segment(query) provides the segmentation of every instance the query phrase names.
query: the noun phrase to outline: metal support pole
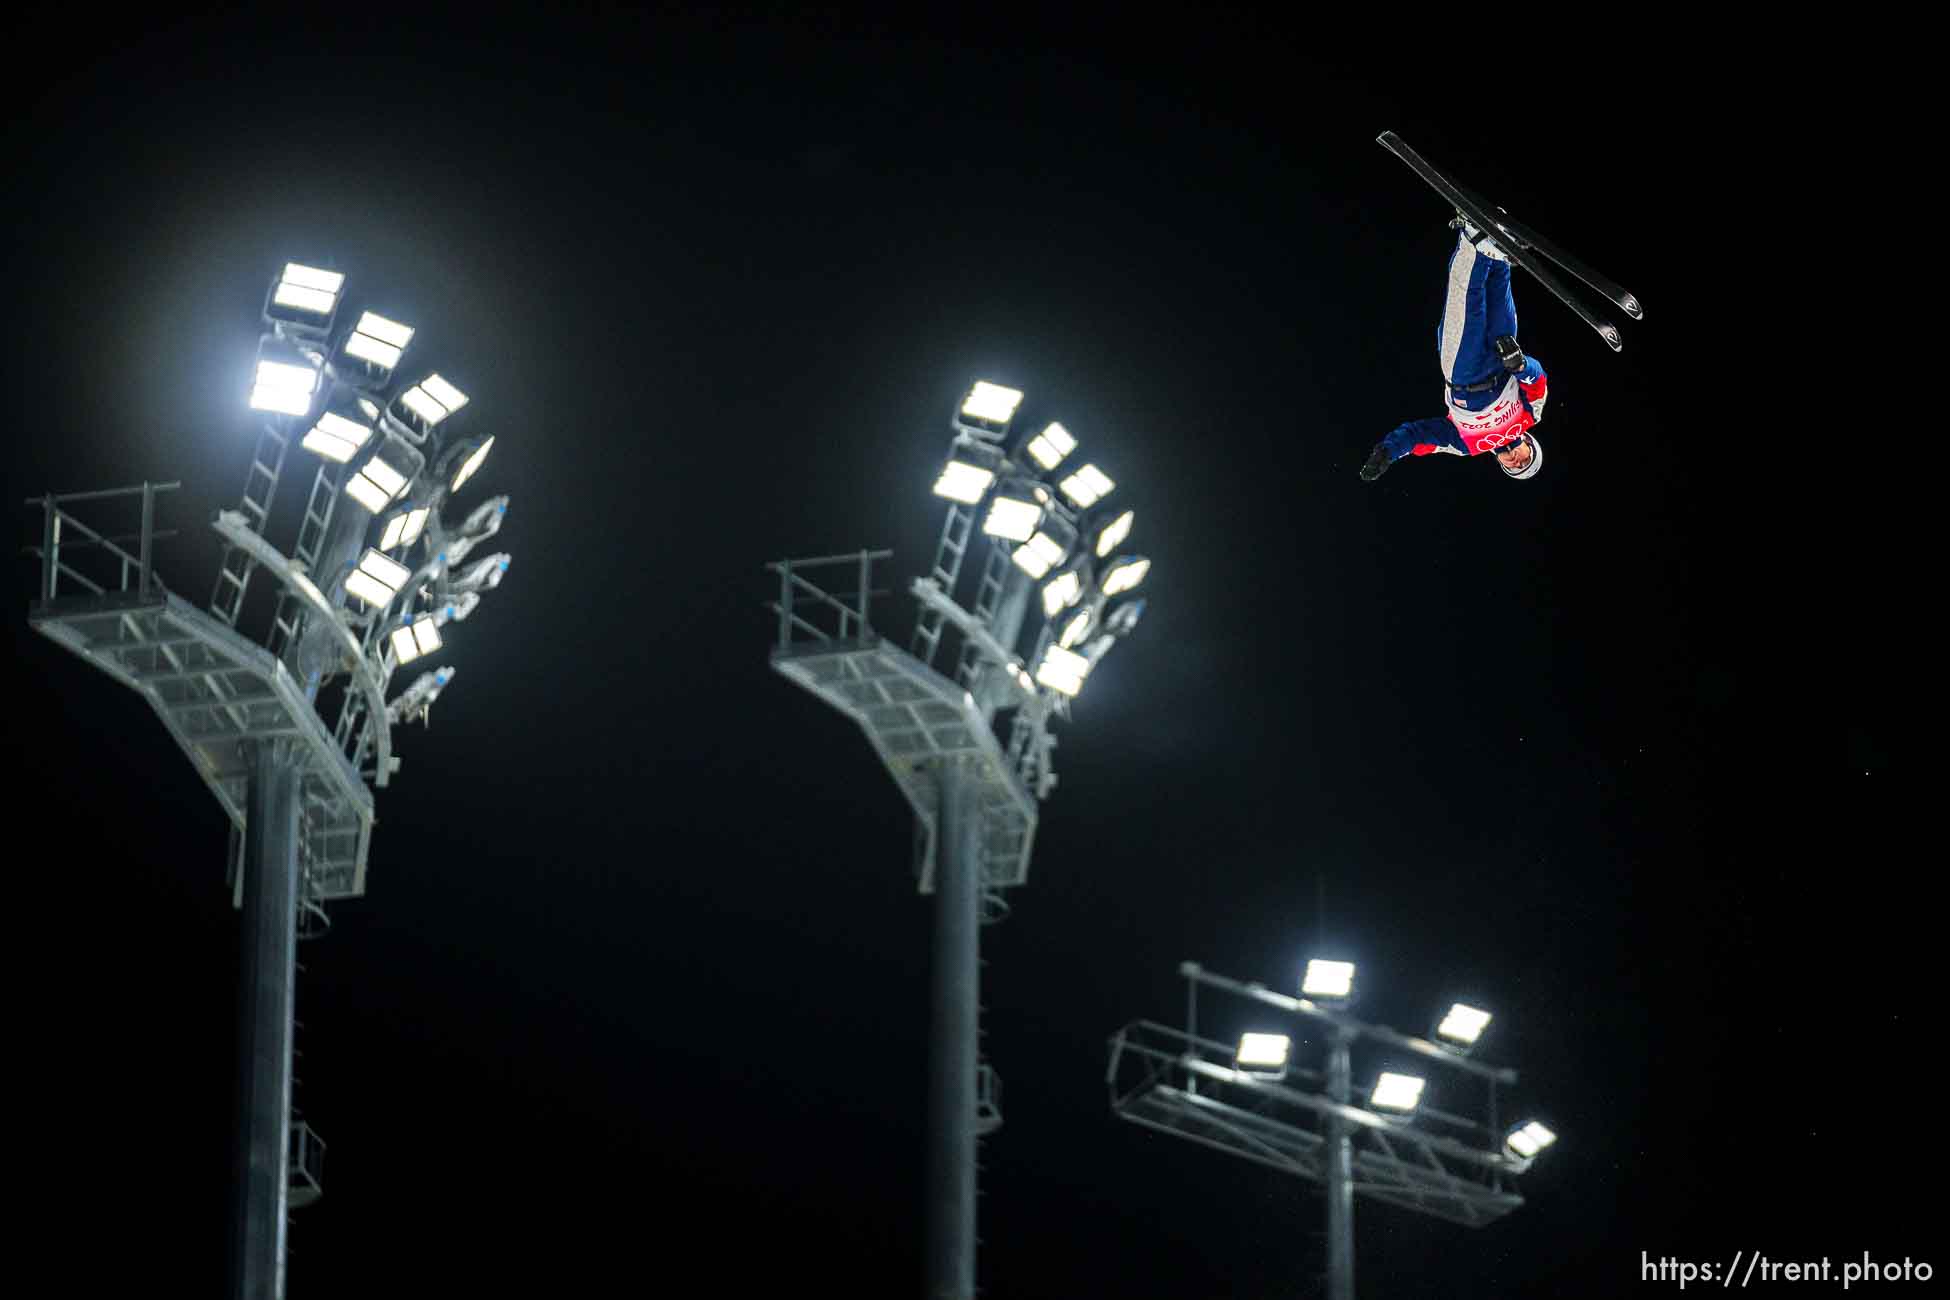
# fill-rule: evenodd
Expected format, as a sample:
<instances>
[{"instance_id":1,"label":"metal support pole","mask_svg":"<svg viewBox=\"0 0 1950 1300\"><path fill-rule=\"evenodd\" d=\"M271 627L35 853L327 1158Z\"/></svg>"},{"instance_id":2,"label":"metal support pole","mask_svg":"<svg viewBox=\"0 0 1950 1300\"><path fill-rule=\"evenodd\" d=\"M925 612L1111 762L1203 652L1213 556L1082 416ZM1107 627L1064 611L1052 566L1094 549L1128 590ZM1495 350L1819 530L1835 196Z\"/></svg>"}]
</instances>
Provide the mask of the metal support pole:
<instances>
[{"instance_id":1,"label":"metal support pole","mask_svg":"<svg viewBox=\"0 0 1950 1300\"><path fill-rule=\"evenodd\" d=\"M154 488L146 481L142 484L141 515L141 524L139 546L139 595L145 599L149 595L152 543Z\"/></svg>"},{"instance_id":2,"label":"metal support pole","mask_svg":"<svg viewBox=\"0 0 1950 1300\"><path fill-rule=\"evenodd\" d=\"M935 883L936 916L932 1000L932 1051L928 1116L929 1152L927 1218L928 1300L972 1300L975 1285L977 1044L980 871L980 813L977 784L951 759L935 767L939 793Z\"/></svg>"},{"instance_id":3,"label":"metal support pole","mask_svg":"<svg viewBox=\"0 0 1950 1300\"><path fill-rule=\"evenodd\" d=\"M1328 1225L1328 1293L1330 1300L1354 1300L1353 1187L1351 1137L1346 1121L1334 1116L1328 1120L1328 1155L1326 1185ZM1350 1103L1351 1089L1350 1047L1353 1035L1337 1029L1331 1043L1328 1065L1328 1092L1332 1100L1343 1105Z\"/></svg>"},{"instance_id":4,"label":"metal support pole","mask_svg":"<svg viewBox=\"0 0 1950 1300\"><path fill-rule=\"evenodd\" d=\"M868 609L871 585L871 553L863 548L859 555L858 626L857 636L861 639L865 639L868 626Z\"/></svg>"},{"instance_id":5,"label":"metal support pole","mask_svg":"<svg viewBox=\"0 0 1950 1300\"><path fill-rule=\"evenodd\" d=\"M234 1297L238 1300L283 1300L285 1285L298 868L299 770L277 743L253 742L247 796L241 927L241 948L239 1145L234 1193Z\"/></svg>"}]
</instances>

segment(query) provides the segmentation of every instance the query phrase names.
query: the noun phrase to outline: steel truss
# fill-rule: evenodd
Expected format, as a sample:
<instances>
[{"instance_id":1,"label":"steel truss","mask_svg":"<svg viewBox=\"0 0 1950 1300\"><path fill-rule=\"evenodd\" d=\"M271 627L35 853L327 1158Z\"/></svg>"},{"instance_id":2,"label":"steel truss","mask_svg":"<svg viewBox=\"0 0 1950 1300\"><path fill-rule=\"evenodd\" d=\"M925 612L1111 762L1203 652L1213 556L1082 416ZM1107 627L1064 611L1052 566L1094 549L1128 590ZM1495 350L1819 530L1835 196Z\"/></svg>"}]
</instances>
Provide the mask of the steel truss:
<instances>
[{"instance_id":1,"label":"steel truss","mask_svg":"<svg viewBox=\"0 0 1950 1300\"><path fill-rule=\"evenodd\" d=\"M881 638L867 622L873 563L892 553L864 551L852 554L783 561L766 566L780 576L780 595L766 607L778 616L778 638L770 656L773 669L859 723L914 812L918 828L917 881L921 893L933 892L940 797L938 766L945 761L960 761L979 790L981 883L986 892L1025 882L1038 818L1038 808L966 688ZM858 589L838 597L804 576L809 569L829 570L843 563L857 570Z\"/></svg>"},{"instance_id":2,"label":"steel truss","mask_svg":"<svg viewBox=\"0 0 1950 1300\"><path fill-rule=\"evenodd\" d=\"M1327 1183L1329 1120L1339 1119L1353 1140L1353 1193L1471 1227L1481 1227L1523 1205L1522 1198L1506 1182L1529 1163L1426 1131L1412 1123L1333 1101L1324 1095L1257 1078L1232 1068L1233 1047L1149 1021L1135 1021L1112 1036L1107 1077L1113 1111L1124 1120L1193 1141L1317 1183ZM1304 1078L1322 1078L1316 1071L1297 1071Z\"/></svg>"},{"instance_id":3,"label":"steel truss","mask_svg":"<svg viewBox=\"0 0 1950 1300\"><path fill-rule=\"evenodd\" d=\"M150 569L153 494L176 485L143 485L137 488L29 500L44 510L43 545L29 549L43 561L40 584L27 620L35 629L146 698L241 836L247 821L251 744L285 741L299 769L299 856L311 899L328 900L363 895L374 810L372 793L283 664L221 619L168 591ZM145 503L139 552L132 555L69 513L72 502L141 495ZM240 523L227 540L257 568L280 558ZM78 565L75 550L98 548L93 577ZM120 573L105 572L104 556ZM390 739L378 742L390 757ZM279 562L269 565L288 580Z\"/></svg>"}]
</instances>

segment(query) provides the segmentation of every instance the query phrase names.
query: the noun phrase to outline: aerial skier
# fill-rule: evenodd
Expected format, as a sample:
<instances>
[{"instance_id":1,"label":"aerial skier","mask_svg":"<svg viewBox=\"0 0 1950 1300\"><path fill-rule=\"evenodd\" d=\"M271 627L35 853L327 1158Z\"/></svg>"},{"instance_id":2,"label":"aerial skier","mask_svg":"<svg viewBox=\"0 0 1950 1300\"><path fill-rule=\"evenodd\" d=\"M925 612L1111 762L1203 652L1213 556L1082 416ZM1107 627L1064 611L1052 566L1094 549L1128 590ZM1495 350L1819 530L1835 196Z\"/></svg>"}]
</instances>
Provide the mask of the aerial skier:
<instances>
[{"instance_id":1,"label":"aerial skier","mask_svg":"<svg viewBox=\"0 0 1950 1300\"><path fill-rule=\"evenodd\" d=\"M1445 308L1437 329L1438 360L1446 385L1447 415L1404 422L1374 446L1359 474L1365 482L1379 478L1396 459L1440 452L1468 456L1492 453L1504 473L1514 479L1530 479L1542 468L1542 446L1531 431L1542 418L1547 397L1547 377L1541 365L1518 346L1510 261L1494 239L1458 217L1450 223L1461 231L1450 258Z\"/></svg>"},{"instance_id":2,"label":"aerial skier","mask_svg":"<svg viewBox=\"0 0 1950 1300\"><path fill-rule=\"evenodd\" d=\"M1542 448L1532 430L1543 417L1548 383L1542 367L1519 348L1511 276L1512 263L1522 267L1596 332L1613 352L1623 348L1618 328L1579 301L1544 263L1546 259L1598 292L1635 320L1643 317L1637 297L1559 249L1516 220L1457 186L1390 131L1376 139L1440 194L1458 214L1450 224L1462 232L1450 259L1445 310L1437 331L1438 357L1446 386L1446 416L1404 422L1374 447L1359 473L1364 481L1374 481L1402 456L1442 452L1471 456L1489 452L1509 478L1528 479L1542 466Z\"/></svg>"}]
</instances>

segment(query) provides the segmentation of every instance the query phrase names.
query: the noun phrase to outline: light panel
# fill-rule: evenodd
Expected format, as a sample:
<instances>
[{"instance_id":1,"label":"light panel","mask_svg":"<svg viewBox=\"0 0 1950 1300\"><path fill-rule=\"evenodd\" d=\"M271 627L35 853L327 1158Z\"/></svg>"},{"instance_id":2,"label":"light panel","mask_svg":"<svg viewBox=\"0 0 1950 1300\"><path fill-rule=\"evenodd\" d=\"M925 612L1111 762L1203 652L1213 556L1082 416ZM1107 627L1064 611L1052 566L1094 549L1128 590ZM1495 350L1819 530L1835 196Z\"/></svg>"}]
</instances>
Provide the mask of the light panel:
<instances>
[{"instance_id":1,"label":"light panel","mask_svg":"<svg viewBox=\"0 0 1950 1300\"><path fill-rule=\"evenodd\" d=\"M344 345L344 351L349 355L387 370L395 367L414 333L414 328L366 311Z\"/></svg>"},{"instance_id":2,"label":"light panel","mask_svg":"<svg viewBox=\"0 0 1950 1300\"><path fill-rule=\"evenodd\" d=\"M1505 1144L1516 1154L1529 1159L1556 1140L1554 1132L1539 1122L1531 1121L1510 1132Z\"/></svg>"},{"instance_id":3,"label":"light panel","mask_svg":"<svg viewBox=\"0 0 1950 1300\"><path fill-rule=\"evenodd\" d=\"M346 483L345 492L372 513L377 513L395 500L408 485L409 479L380 455L375 453Z\"/></svg>"},{"instance_id":4,"label":"light panel","mask_svg":"<svg viewBox=\"0 0 1950 1300\"><path fill-rule=\"evenodd\" d=\"M1145 557L1129 557L1113 563L1105 572L1100 588L1106 596L1114 596L1133 589L1140 585L1148 574L1151 562Z\"/></svg>"},{"instance_id":5,"label":"light panel","mask_svg":"<svg viewBox=\"0 0 1950 1300\"><path fill-rule=\"evenodd\" d=\"M1021 391L979 380L965 398L961 408L961 415L987 422L1006 425L1012 418L1023 397Z\"/></svg>"},{"instance_id":6,"label":"light panel","mask_svg":"<svg viewBox=\"0 0 1950 1300\"><path fill-rule=\"evenodd\" d=\"M439 423L468 402L468 397L437 374L430 374L419 383L406 390L397 400L429 427Z\"/></svg>"},{"instance_id":7,"label":"light panel","mask_svg":"<svg viewBox=\"0 0 1950 1300\"><path fill-rule=\"evenodd\" d=\"M259 358L250 404L252 408L294 415L304 415L309 411L319 378L318 371L310 366Z\"/></svg>"},{"instance_id":8,"label":"light panel","mask_svg":"<svg viewBox=\"0 0 1950 1300\"><path fill-rule=\"evenodd\" d=\"M1438 1026L1436 1032L1438 1037L1462 1045L1474 1045L1492 1018L1490 1013L1458 1003L1452 1006Z\"/></svg>"},{"instance_id":9,"label":"light panel","mask_svg":"<svg viewBox=\"0 0 1950 1300\"><path fill-rule=\"evenodd\" d=\"M420 538L429 514L429 507L420 507L394 515L386 524L379 547L383 551L389 551L401 546L409 546Z\"/></svg>"},{"instance_id":10,"label":"light panel","mask_svg":"<svg viewBox=\"0 0 1950 1300\"><path fill-rule=\"evenodd\" d=\"M1070 569L1059 575L1044 586L1042 592L1043 603L1047 617L1053 617L1060 611L1075 603L1081 595L1083 588L1082 579L1075 569Z\"/></svg>"},{"instance_id":11,"label":"light panel","mask_svg":"<svg viewBox=\"0 0 1950 1300\"><path fill-rule=\"evenodd\" d=\"M345 493L370 513L376 514L384 509L391 503L392 497L383 491L362 474L354 474L345 484Z\"/></svg>"},{"instance_id":12,"label":"light panel","mask_svg":"<svg viewBox=\"0 0 1950 1300\"><path fill-rule=\"evenodd\" d=\"M1083 656L1058 646L1050 646L1046 652L1044 659L1036 671L1035 681L1072 698L1077 695L1091 667L1090 662Z\"/></svg>"},{"instance_id":13,"label":"light panel","mask_svg":"<svg viewBox=\"0 0 1950 1300\"><path fill-rule=\"evenodd\" d=\"M301 441L302 446L325 459L342 464L350 461L365 444L372 434L371 426L327 410Z\"/></svg>"},{"instance_id":14,"label":"light panel","mask_svg":"<svg viewBox=\"0 0 1950 1300\"><path fill-rule=\"evenodd\" d=\"M1062 648L1071 649L1081 643L1088 635L1095 620L1096 613L1094 608L1086 606L1070 616L1064 625L1057 642Z\"/></svg>"},{"instance_id":15,"label":"light panel","mask_svg":"<svg viewBox=\"0 0 1950 1300\"><path fill-rule=\"evenodd\" d=\"M1014 563L1035 579L1040 579L1067 558L1067 549L1046 532L1038 531L1026 543L1015 550L1012 556Z\"/></svg>"},{"instance_id":16,"label":"light panel","mask_svg":"<svg viewBox=\"0 0 1950 1300\"><path fill-rule=\"evenodd\" d=\"M470 398L437 374L431 374L419 385L451 414L467 404Z\"/></svg>"},{"instance_id":17,"label":"light panel","mask_svg":"<svg viewBox=\"0 0 1950 1300\"><path fill-rule=\"evenodd\" d=\"M934 494L968 505L978 504L995 478L993 471L958 460L950 460L934 486Z\"/></svg>"},{"instance_id":18,"label":"light panel","mask_svg":"<svg viewBox=\"0 0 1950 1300\"><path fill-rule=\"evenodd\" d=\"M1334 960L1309 959L1301 989L1302 996L1313 997L1345 998L1350 995L1355 968L1354 963Z\"/></svg>"},{"instance_id":19,"label":"light panel","mask_svg":"<svg viewBox=\"0 0 1950 1300\"><path fill-rule=\"evenodd\" d=\"M402 588L412 573L408 567L372 548L367 548L359 563L359 569L370 574L395 592Z\"/></svg>"},{"instance_id":20,"label":"light panel","mask_svg":"<svg viewBox=\"0 0 1950 1300\"><path fill-rule=\"evenodd\" d=\"M1290 1039L1287 1035L1252 1032L1247 1032L1241 1036L1235 1059L1236 1064L1243 1068L1254 1067L1258 1068L1283 1069L1287 1065L1290 1049Z\"/></svg>"},{"instance_id":21,"label":"light panel","mask_svg":"<svg viewBox=\"0 0 1950 1300\"><path fill-rule=\"evenodd\" d=\"M494 442L494 437L489 437L466 459L456 472L450 485L450 491L457 492L474 474L484 462Z\"/></svg>"},{"instance_id":22,"label":"light panel","mask_svg":"<svg viewBox=\"0 0 1950 1300\"><path fill-rule=\"evenodd\" d=\"M391 634L391 642L397 663L404 665L441 647L442 641L436 618L428 614L394 630Z\"/></svg>"},{"instance_id":23,"label":"light panel","mask_svg":"<svg viewBox=\"0 0 1950 1300\"><path fill-rule=\"evenodd\" d=\"M1134 510L1127 510L1108 524L1099 532L1095 550L1096 555L1100 558L1107 556L1128 537L1134 524Z\"/></svg>"},{"instance_id":24,"label":"light panel","mask_svg":"<svg viewBox=\"0 0 1950 1300\"><path fill-rule=\"evenodd\" d=\"M1422 1078L1383 1071L1378 1078L1369 1100L1369 1105L1374 1108L1405 1112L1412 1111L1419 1103L1425 1084Z\"/></svg>"},{"instance_id":25,"label":"light panel","mask_svg":"<svg viewBox=\"0 0 1950 1300\"><path fill-rule=\"evenodd\" d=\"M273 304L328 317L334 312L344 276L340 273L288 262L273 295Z\"/></svg>"},{"instance_id":26,"label":"light panel","mask_svg":"<svg viewBox=\"0 0 1950 1300\"><path fill-rule=\"evenodd\" d=\"M1066 497L1080 508L1089 508L1115 488L1114 482L1093 464L1085 464L1059 483L1059 487Z\"/></svg>"},{"instance_id":27,"label":"light panel","mask_svg":"<svg viewBox=\"0 0 1950 1300\"><path fill-rule=\"evenodd\" d=\"M356 568L346 579L346 590L371 605L383 606L391 602L412 573L409 569L374 549L368 547Z\"/></svg>"},{"instance_id":28,"label":"light panel","mask_svg":"<svg viewBox=\"0 0 1950 1300\"><path fill-rule=\"evenodd\" d=\"M1055 469L1077 446L1077 440L1059 423L1052 422L1040 433L1030 439L1024 448L1043 470Z\"/></svg>"},{"instance_id":29,"label":"light panel","mask_svg":"<svg viewBox=\"0 0 1950 1300\"><path fill-rule=\"evenodd\" d=\"M355 570L346 578L345 585L346 592L375 607L382 607L392 600L396 592L363 570Z\"/></svg>"},{"instance_id":30,"label":"light panel","mask_svg":"<svg viewBox=\"0 0 1950 1300\"><path fill-rule=\"evenodd\" d=\"M992 503L983 530L986 534L1017 542L1026 542L1035 534L1043 514L1042 508L1037 502L999 496Z\"/></svg>"}]
</instances>

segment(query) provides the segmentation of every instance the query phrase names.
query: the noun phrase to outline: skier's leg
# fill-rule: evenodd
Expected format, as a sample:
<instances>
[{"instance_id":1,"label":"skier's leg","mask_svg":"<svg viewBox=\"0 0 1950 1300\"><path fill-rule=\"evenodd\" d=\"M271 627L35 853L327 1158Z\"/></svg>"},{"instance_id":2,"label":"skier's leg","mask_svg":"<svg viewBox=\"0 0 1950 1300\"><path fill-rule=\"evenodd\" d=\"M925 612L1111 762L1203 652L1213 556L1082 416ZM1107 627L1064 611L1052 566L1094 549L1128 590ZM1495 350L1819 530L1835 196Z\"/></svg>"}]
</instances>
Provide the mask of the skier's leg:
<instances>
[{"instance_id":1,"label":"skier's leg","mask_svg":"<svg viewBox=\"0 0 1950 1300\"><path fill-rule=\"evenodd\" d=\"M1510 263L1484 258L1488 265L1485 287L1485 327L1487 337L1491 340L1504 336L1515 337L1517 333L1517 318L1513 295Z\"/></svg>"},{"instance_id":2,"label":"skier's leg","mask_svg":"<svg viewBox=\"0 0 1950 1300\"><path fill-rule=\"evenodd\" d=\"M1502 296L1508 298L1508 264L1484 256L1461 235L1449 262L1445 310L1438 327L1439 362L1446 381L1455 386L1480 382L1502 368L1490 341L1496 336L1489 330L1489 282L1494 268L1502 271Z\"/></svg>"}]
</instances>

